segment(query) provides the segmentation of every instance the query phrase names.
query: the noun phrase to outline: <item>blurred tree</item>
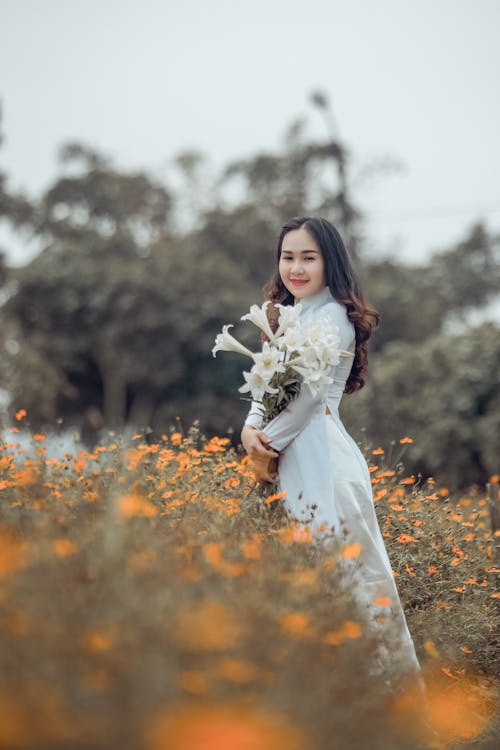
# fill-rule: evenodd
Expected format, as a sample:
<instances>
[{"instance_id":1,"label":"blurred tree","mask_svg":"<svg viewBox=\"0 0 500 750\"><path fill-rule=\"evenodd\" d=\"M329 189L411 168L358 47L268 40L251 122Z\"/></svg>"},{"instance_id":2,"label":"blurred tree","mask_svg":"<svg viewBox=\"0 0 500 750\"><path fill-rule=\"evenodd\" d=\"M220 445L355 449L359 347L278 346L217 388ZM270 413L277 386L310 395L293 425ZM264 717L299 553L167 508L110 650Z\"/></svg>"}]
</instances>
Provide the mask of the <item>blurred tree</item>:
<instances>
[{"instance_id":1,"label":"blurred tree","mask_svg":"<svg viewBox=\"0 0 500 750\"><path fill-rule=\"evenodd\" d=\"M195 381L202 390L204 377L193 370L208 360L215 333L221 325L221 315L240 316L242 303L255 297L239 266L216 247L209 250L195 238L172 238L163 210L168 213L171 203L169 193L142 174L139 178L117 172L95 153L74 145L63 152L84 161L81 174L60 178L42 199L40 228L49 241L47 248L27 266L15 272L16 290L5 305L5 312L19 324L27 347L47 359L58 372L63 373L67 386L53 403L52 419L61 415L75 423L86 413L91 426L121 427L128 422L140 427L152 423L156 409L175 392L191 392ZM32 424L47 418L47 413L31 405ZM13 408L26 405L14 394Z\"/></svg>"},{"instance_id":2,"label":"blurred tree","mask_svg":"<svg viewBox=\"0 0 500 750\"><path fill-rule=\"evenodd\" d=\"M374 338L374 350L381 350L387 344L396 340L419 343L445 329L453 322L466 319L471 310L486 306L500 291L500 237L488 233L483 224L477 223L471 227L464 239L449 249L433 254L426 265L412 265L400 263L394 259L368 260L361 266L365 292L367 297L381 313L382 323Z\"/></svg>"},{"instance_id":3,"label":"blurred tree","mask_svg":"<svg viewBox=\"0 0 500 750\"><path fill-rule=\"evenodd\" d=\"M456 335L442 333L429 337L418 346L400 341L387 345L382 356L373 360L368 386L352 402L346 397L344 405L347 419L361 427L359 412L363 414L366 433L373 444L388 447L388 442L410 434L414 442L404 460L407 471L431 475L453 488L461 488L475 483L484 484L490 475L498 472L498 436L500 432L500 328L493 323L486 323Z\"/></svg>"}]
</instances>

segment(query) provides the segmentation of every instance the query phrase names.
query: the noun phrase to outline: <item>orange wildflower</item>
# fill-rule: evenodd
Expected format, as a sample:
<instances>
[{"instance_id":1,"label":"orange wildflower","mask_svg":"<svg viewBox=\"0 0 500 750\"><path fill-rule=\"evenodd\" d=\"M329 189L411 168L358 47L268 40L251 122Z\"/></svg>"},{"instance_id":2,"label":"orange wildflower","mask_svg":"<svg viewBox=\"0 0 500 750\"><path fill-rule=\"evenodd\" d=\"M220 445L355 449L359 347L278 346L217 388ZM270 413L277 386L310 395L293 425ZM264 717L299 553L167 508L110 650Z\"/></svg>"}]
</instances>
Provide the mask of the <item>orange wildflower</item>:
<instances>
[{"instance_id":1,"label":"orange wildflower","mask_svg":"<svg viewBox=\"0 0 500 750\"><path fill-rule=\"evenodd\" d=\"M24 566L26 559L26 555L28 546L26 541L22 539L18 530L8 526L0 526L0 578L13 572Z\"/></svg>"},{"instance_id":2,"label":"orange wildflower","mask_svg":"<svg viewBox=\"0 0 500 750\"><path fill-rule=\"evenodd\" d=\"M123 495L119 500L117 507L122 516L127 517L139 516L148 517L152 517L157 515L158 511L155 505L136 494Z\"/></svg>"},{"instance_id":3,"label":"orange wildflower","mask_svg":"<svg viewBox=\"0 0 500 750\"><path fill-rule=\"evenodd\" d=\"M411 485L415 484L416 480L414 476L412 474L411 476L407 477L402 480L401 479L401 484L407 485Z\"/></svg>"},{"instance_id":4,"label":"orange wildflower","mask_svg":"<svg viewBox=\"0 0 500 750\"><path fill-rule=\"evenodd\" d=\"M362 545L356 542L352 542L344 546L341 551L341 555L343 559L350 560L356 559L361 553L363 549Z\"/></svg>"},{"instance_id":5,"label":"orange wildflower","mask_svg":"<svg viewBox=\"0 0 500 750\"><path fill-rule=\"evenodd\" d=\"M16 421L21 421L27 414L27 413L25 409L21 409L16 412L15 417Z\"/></svg>"},{"instance_id":6,"label":"orange wildflower","mask_svg":"<svg viewBox=\"0 0 500 750\"><path fill-rule=\"evenodd\" d=\"M382 607L387 607L391 605L392 601L389 597L375 597L374 602L377 606Z\"/></svg>"},{"instance_id":7,"label":"orange wildflower","mask_svg":"<svg viewBox=\"0 0 500 750\"><path fill-rule=\"evenodd\" d=\"M224 483L225 488L228 489L236 487L240 485L241 484L241 480L239 478L235 477L231 477L227 479L226 479Z\"/></svg>"},{"instance_id":8,"label":"orange wildflower","mask_svg":"<svg viewBox=\"0 0 500 750\"><path fill-rule=\"evenodd\" d=\"M145 749L150 750L164 750L169 747L178 750L255 750L302 750L307 744L302 731L295 728L290 718L248 707L242 704L205 704L196 706L186 705L169 706L165 713L160 713L152 720L147 731Z\"/></svg>"},{"instance_id":9,"label":"orange wildflower","mask_svg":"<svg viewBox=\"0 0 500 750\"><path fill-rule=\"evenodd\" d=\"M254 538L242 542L241 547L242 552L244 556L248 559L258 560L261 556L261 538L259 534L259 536L255 535Z\"/></svg>"},{"instance_id":10,"label":"orange wildflower","mask_svg":"<svg viewBox=\"0 0 500 750\"><path fill-rule=\"evenodd\" d=\"M310 527L298 524L296 525L293 524L278 531L281 541L286 544L301 543L306 544L312 541L313 535Z\"/></svg>"},{"instance_id":11,"label":"orange wildflower","mask_svg":"<svg viewBox=\"0 0 500 750\"><path fill-rule=\"evenodd\" d=\"M350 621L345 621L338 630L326 632L323 638L323 642L329 645L337 646L342 644L346 639L356 639L362 636L362 629L358 622Z\"/></svg>"},{"instance_id":12,"label":"orange wildflower","mask_svg":"<svg viewBox=\"0 0 500 750\"><path fill-rule=\"evenodd\" d=\"M287 634L293 637L302 637L308 635L310 631L310 622L308 616L303 613L297 612L296 612L283 615L278 619L282 628Z\"/></svg>"},{"instance_id":13,"label":"orange wildflower","mask_svg":"<svg viewBox=\"0 0 500 750\"><path fill-rule=\"evenodd\" d=\"M248 567L246 563L235 563L229 562L223 558L222 553L223 544L220 542L212 542L204 545L203 548L204 555L206 559L213 567L224 575L232 577L241 575L247 571Z\"/></svg>"},{"instance_id":14,"label":"orange wildflower","mask_svg":"<svg viewBox=\"0 0 500 750\"><path fill-rule=\"evenodd\" d=\"M386 452L380 447L371 451L372 455L382 455Z\"/></svg>"},{"instance_id":15,"label":"orange wildflower","mask_svg":"<svg viewBox=\"0 0 500 750\"><path fill-rule=\"evenodd\" d=\"M82 646L86 651L96 653L108 650L113 646L113 640L109 632L93 630L85 634L82 640Z\"/></svg>"},{"instance_id":16,"label":"orange wildflower","mask_svg":"<svg viewBox=\"0 0 500 750\"><path fill-rule=\"evenodd\" d=\"M409 437L406 436L406 437L401 438L399 441L400 444L411 444L413 443L413 439Z\"/></svg>"},{"instance_id":17,"label":"orange wildflower","mask_svg":"<svg viewBox=\"0 0 500 750\"><path fill-rule=\"evenodd\" d=\"M258 677L259 671L255 665L248 660L235 658L222 658L216 665L217 674L221 677L229 681L242 684L248 683L254 680Z\"/></svg>"},{"instance_id":18,"label":"orange wildflower","mask_svg":"<svg viewBox=\"0 0 500 750\"><path fill-rule=\"evenodd\" d=\"M33 440L37 441L38 442L42 442L46 440L46 436L42 434L36 433L37 434L33 434Z\"/></svg>"},{"instance_id":19,"label":"orange wildflower","mask_svg":"<svg viewBox=\"0 0 500 750\"><path fill-rule=\"evenodd\" d=\"M76 546L71 540L62 538L64 539L57 539L53 541L53 547L56 554L61 557L65 557L72 556L76 551Z\"/></svg>"},{"instance_id":20,"label":"orange wildflower","mask_svg":"<svg viewBox=\"0 0 500 750\"><path fill-rule=\"evenodd\" d=\"M396 541L402 544L419 542L420 540L413 536L409 534L405 533L402 533L397 537Z\"/></svg>"},{"instance_id":21,"label":"orange wildflower","mask_svg":"<svg viewBox=\"0 0 500 750\"><path fill-rule=\"evenodd\" d=\"M270 504L274 502L282 499L286 497L287 493L286 491L282 491L271 495L266 498L264 502L267 504Z\"/></svg>"}]
</instances>

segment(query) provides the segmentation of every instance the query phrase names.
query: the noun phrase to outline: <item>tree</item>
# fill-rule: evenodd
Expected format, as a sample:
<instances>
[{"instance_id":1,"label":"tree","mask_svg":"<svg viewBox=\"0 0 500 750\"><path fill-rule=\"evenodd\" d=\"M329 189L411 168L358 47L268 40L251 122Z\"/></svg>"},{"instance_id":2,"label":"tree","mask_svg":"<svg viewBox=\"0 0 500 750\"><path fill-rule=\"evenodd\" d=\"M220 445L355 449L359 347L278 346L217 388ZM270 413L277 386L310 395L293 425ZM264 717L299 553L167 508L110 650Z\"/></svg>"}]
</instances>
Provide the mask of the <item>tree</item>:
<instances>
[{"instance_id":1,"label":"tree","mask_svg":"<svg viewBox=\"0 0 500 750\"><path fill-rule=\"evenodd\" d=\"M46 249L26 267L16 270L16 290L5 306L4 313L17 322L25 340L23 346L49 361L68 383L53 403L52 420L61 415L75 423L85 414L93 414L93 422L113 429L129 423L144 427L154 421L154 415L172 395L193 392L193 382L203 389L203 376L195 368L204 367L223 315L240 316L242 302L250 303L254 296L238 265L215 247L208 252L200 237L173 238L161 208L168 212L170 201L168 192L145 176L127 176L111 168L99 155L72 145L70 155L83 158L85 169L78 175L60 178L41 200L41 229L50 241ZM47 418L47 412L31 406L32 423ZM25 406L24 395L15 393L13 408Z\"/></svg>"},{"instance_id":2,"label":"tree","mask_svg":"<svg viewBox=\"0 0 500 750\"><path fill-rule=\"evenodd\" d=\"M350 422L357 422L358 429L363 426L372 444L387 447L388 442L409 434L415 440L404 460L407 471L434 476L452 488L462 488L475 483L482 485L499 469L497 439L500 428L500 327L493 323L486 323L455 335L440 333L429 337L418 346L400 341L386 345L383 355L373 360L368 386L352 401L345 399L344 409Z\"/></svg>"}]
</instances>

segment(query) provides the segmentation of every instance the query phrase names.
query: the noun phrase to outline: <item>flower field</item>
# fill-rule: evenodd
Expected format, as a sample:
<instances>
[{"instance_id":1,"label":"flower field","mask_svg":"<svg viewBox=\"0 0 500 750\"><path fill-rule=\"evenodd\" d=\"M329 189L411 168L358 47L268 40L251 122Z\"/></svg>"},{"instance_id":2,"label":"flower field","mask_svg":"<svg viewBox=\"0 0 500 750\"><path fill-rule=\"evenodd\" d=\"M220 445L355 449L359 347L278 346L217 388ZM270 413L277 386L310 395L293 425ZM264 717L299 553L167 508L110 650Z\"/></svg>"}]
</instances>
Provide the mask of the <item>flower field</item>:
<instances>
[{"instance_id":1,"label":"flower field","mask_svg":"<svg viewBox=\"0 0 500 750\"><path fill-rule=\"evenodd\" d=\"M381 448L368 451L376 507L409 624L424 669L428 699L421 702L415 685L395 677L388 664L376 670L372 666L382 642L391 651L391 627L387 601L378 598L367 608L355 599L349 581L358 564L356 545L334 541L323 545L286 517L279 493L256 483L247 460L230 447L228 438L203 439L194 427L186 436L174 431L152 444L137 434L127 446L118 441L56 459L46 454L44 435L32 435L32 448L25 453L14 442L0 444L0 657L0 748L108 748L158 750L275 750L496 748L498 744L499 615L497 538L492 534L486 497L475 491L454 498L432 481L422 485L401 473L399 455L387 458Z\"/></svg>"}]
</instances>

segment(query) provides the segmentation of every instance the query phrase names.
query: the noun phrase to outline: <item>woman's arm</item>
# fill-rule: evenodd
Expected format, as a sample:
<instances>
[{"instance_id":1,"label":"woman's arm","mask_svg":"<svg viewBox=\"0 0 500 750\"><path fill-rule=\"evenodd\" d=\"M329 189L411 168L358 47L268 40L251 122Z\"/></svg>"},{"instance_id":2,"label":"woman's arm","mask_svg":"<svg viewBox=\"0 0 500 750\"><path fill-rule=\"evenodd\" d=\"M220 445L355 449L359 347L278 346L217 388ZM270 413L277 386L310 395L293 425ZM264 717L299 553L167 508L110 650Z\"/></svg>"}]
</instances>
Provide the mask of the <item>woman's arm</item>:
<instances>
[{"instance_id":1,"label":"woman's arm","mask_svg":"<svg viewBox=\"0 0 500 750\"><path fill-rule=\"evenodd\" d=\"M306 426L320 403L326 403L326 387L317 394L313 395L308 385L303 384L297 397L289 403L281 413L267 424L263 431L265 435L269 437L272 447L281 452ZM352 350L354 342L354 329L347 317L345 307L335 302L323 307L320 311L321 315L327 314L333 325L338 327L340 335L340 348L346 350ZM336 366L332 366L327 374L335 380Z\"/></svg>"},{"instance_id":2,"label":"woman's arm","mask_svg":"<svg viewBox=\"0 0 500 750\"><path fill-rule=\"evenodd\" d=\"M269 439L269 443L276 450L280 452L303 430L310 420L318 404L324 401L324 394L313 395L309 387L303 384L297 397L287 405L285 409L276 417L269 422L262 432Z\"/></svg>"}]
</instances>

